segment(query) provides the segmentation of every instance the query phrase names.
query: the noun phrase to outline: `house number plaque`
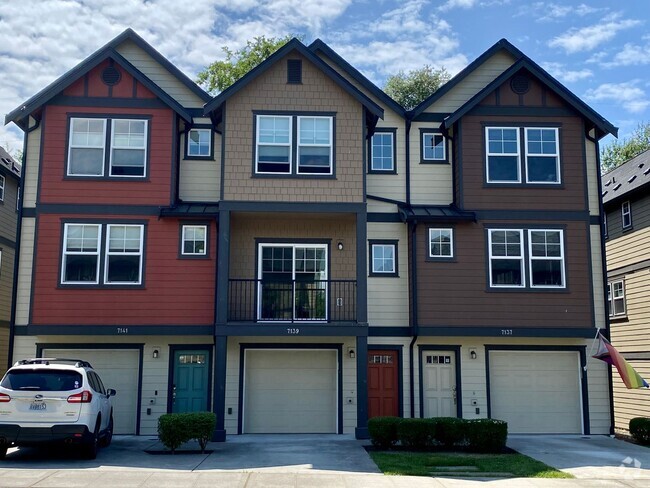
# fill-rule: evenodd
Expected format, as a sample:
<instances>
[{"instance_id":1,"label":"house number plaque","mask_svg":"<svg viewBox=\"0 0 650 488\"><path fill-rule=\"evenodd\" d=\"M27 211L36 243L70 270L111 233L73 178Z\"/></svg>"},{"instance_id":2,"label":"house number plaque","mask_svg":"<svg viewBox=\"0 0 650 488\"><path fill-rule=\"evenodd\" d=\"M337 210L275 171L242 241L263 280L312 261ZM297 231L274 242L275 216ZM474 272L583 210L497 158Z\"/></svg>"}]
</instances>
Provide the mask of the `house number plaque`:
<instances>
[{"instance_id":1,"label":"house number plaque","mask_svg":"<svg viewBox=\"0 0 650 488\"><path fill-rule=\"evenodd\" d=\"M128 334L129 332L128 328L118 327L117 328L117 334L121 334L120 335L124 334Z\"/></svg>"},{"instance_id":2,"label":"house number plaque","mask_svg":"<svg viewBox=\"0 0 650 488\"><path fill-rule=\"evenodd\" d=\"M288 335L296 335L300 334L300 329L298 328L287 328L287 331Z\"/></svg>"}]
</instances>

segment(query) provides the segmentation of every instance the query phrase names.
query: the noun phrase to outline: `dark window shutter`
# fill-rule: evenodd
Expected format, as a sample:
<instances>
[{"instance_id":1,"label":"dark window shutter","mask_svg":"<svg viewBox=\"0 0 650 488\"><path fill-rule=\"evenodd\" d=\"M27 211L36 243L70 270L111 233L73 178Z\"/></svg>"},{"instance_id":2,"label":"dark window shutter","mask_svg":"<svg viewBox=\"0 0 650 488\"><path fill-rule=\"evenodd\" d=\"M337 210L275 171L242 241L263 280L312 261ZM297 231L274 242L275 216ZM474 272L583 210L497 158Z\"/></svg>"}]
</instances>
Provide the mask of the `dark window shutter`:
<instances>
[{"instance_id":1,"label":"dark window shutter","mask_svg":"<svg viewBox=\"0 0 650 488\"><path fill-rule=\"evenodd\" d=\"M287 62L287 83L292 84L302 84L302 60L298 60L288 59Z\"/></svg>"}]
</instances>

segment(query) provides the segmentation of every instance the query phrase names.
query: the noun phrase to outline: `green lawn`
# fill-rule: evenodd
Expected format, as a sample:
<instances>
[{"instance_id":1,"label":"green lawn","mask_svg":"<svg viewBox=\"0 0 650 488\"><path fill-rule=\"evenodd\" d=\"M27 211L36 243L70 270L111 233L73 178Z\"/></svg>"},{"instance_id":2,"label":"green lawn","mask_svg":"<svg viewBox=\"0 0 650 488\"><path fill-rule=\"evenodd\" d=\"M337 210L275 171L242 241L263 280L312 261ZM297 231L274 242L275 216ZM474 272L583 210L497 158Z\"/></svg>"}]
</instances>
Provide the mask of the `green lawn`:
<instances>
[{"instance_id":1,"label":"green lawn","mask_svg":"<svg viewBox=\"0 0 650 488\"><path fill-rule=\"evenodd\" d=\"M393 475L431 476L436 470L436 466L474 466L478 467L477 477L482 473L511 473L517 477L560 478L573 478L573 476L555 469L543 463L521 454L486 454L444 453L400 452L379 451L370 453L373 460L384 474Z\"/></svg>"}]
</instances>

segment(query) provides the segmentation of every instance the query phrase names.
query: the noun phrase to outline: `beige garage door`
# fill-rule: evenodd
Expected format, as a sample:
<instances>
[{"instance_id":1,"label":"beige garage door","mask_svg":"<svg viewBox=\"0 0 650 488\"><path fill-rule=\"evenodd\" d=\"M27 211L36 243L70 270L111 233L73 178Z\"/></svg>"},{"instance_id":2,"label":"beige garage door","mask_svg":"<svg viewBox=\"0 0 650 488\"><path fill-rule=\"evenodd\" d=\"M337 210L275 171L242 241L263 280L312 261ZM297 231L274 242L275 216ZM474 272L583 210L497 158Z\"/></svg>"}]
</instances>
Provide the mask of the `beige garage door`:
<instances>
[{"instance_id":1,"label":"beige garage door","mask_svg":"<svg viewBox=\"0 0 650 488\"><path fill-rule=\"evenodd\" d=\"M491 417L507 421L509 433L555 433L578 434L582 433L581 405L581 388L579 368L579 356L578 352L493 351L489 352L490 371L490 389Z\"/></svg>"},{"instance_id":2,"label":"beige garage door","mask_svg":"<svg viewBox=\"0 0 650 488\"><path fill-rule=\"evenodd\" d=\"M337 433L337 350L260 350L248 349L245 354L245 368L242 429L244 433Z\"/></svg>"},{"instance_id":3,"label":"beige garage door","mask_svg":"<svg viewBox=\"0 0 650 488\"><path fill-rule=\"evenodd\" d=\"M136 434L137 407L139 368L139 350L130 349L126 350L122 349L115 350L99 349L45 349L42 356L81 359L88 361L99 374L106 388L114 388L118 394L112 398L114 417L114 434Z\"/></svg>"}]
</instances>

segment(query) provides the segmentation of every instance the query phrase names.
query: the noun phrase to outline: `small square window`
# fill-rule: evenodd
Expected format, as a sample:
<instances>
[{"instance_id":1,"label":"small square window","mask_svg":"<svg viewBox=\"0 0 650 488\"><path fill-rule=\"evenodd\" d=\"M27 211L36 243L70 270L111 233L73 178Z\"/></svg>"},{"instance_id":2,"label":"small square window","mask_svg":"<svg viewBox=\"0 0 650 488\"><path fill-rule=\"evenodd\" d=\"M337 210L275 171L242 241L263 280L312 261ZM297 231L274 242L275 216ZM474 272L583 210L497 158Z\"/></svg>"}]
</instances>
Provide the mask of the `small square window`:
<instances>
[{"instance_id":1,"label":"small square window","mask_svg":"<svg viewBox=\"0 0 650 488\"><path fill-rule=\"evenodd\" d=\"M453 258L453 229L447 228L431 228L429 231L429 258Z\"/></svg>"},{"instance_id":2,"label":"small square window","mask_svg":"<svg viewBox=\"0 0 650 488\"><path fill-rule=\"evenodd\" d=\"M431 161L432 162L442 162L446 161L446 155L445 138L441 133L427 132L422 132L421 136L422 138L422 156L421 158L423 162Z\"/></svg>"},{"instance_id":3,"label":"small square window","mask_svg":"<svg viewBox=\"0 0 650 488\"><path fill-rule=\"evenodd\" d=\"M207 256L207 237L208 229L206 225L182 225L182 247L181 254L185 256Z\"/></svg>"},{"instance_id":4,"label":"small square window","mask_svg":"<svg viewBox=\"0 0 650 488\"><path fill-rule=\"evenodd\" d=\"M212 136L212 129L192 129L188 132L187 141L187 156L191 157L210 158L212 146L211 142Z\"/></svg>"},{"instance_id":5,"label":"small square window","mask_svg":"<svg viewBox=\"0 0 650 488\"><path fill-rule=\"evenodd\" d=\"M397 241L370 241L370 263L371 269L370 276L381 277L398 277L397 252Z\"/></svg>"}]
</instances>

